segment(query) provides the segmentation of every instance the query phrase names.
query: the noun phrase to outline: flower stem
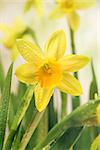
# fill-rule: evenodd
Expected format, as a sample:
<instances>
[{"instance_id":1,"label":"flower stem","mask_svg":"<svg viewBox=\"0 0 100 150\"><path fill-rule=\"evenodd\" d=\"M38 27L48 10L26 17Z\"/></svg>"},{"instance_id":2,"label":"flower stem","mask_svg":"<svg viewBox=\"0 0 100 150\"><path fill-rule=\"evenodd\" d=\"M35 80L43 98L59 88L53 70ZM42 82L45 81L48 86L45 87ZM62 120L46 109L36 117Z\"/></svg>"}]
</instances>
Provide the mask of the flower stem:
<instances>
[{"instance_id":1,"label":"flower stem","mask_svg":"<svg viewBox=\"0 0 100 150\"><path fill-rule=\"evenodd\" d=\"M76 54L76 50L74 49L76 49L75 44L75 40L74 35L75 37L74 32L70 27L70 32L71 42L72 54ZM78 80L78 73L76 72L75 71L74 75Z\"/></svg>"},{"instance_id":2,"label":"flower stem","mask_svg":"<svg viewBox=\"0 0 100 150\"><path fill-rule=\"evenodd\" d=\"M75 43L74 32L70 27L70 32L71 44L72 50L72 54L76 54L75 48L76 50ZM72 99L72 108L73 110L79 106L80 104L80 97L78 96L73 96ZM74 75L75 78L78 79L78 72L75 72Z\"/></svg>"},{"instance_id":3,"label":"flower stem","mask_svg":"<svg viewBox=\"0 0 100 150\"><path fill-rule=\"evenodd\" d=\"M19 147L19 150L24 150L26 147L33 133L38 125L38 124L40 121L44 113L44 111L40 113L40 112L37 111L36 115L35 116L35 117L31 123L28 127L22 139L21 143Z\"/></svg>"},{"instance_id":4,"label":"flower stem","mask_svg":"<svg viewBox=\"0 0 100 150\"><path fill-rule=\"evenodd\" d=\"M62 92L61 93L61 119L63 119L67 113L67 107L66 109L67 103L67 94L66 94Z\"/></svg>"}]
</instances>

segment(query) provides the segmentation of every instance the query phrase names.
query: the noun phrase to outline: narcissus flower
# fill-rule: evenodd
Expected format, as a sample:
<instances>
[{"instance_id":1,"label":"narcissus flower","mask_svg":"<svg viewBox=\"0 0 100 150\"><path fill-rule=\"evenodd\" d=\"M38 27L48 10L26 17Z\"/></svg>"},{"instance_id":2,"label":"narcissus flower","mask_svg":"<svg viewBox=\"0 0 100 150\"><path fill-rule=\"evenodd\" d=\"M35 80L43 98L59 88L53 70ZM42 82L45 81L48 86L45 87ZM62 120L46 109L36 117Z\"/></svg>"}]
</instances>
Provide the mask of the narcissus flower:
<instances>
[{"instance_id":1,"label":"narcissus flower","mask_svg":"<svg viewBox=\"0 0 100 150\"><path fill-rule=\"evenodd\" d=\"M11 49L12 54L12 58L15 59L18 54L17 47L16 49L15 43L17 38L21 37L21 34L26 30L26 26L20 17L16 17L11 26L1 23L3 24L0 24L0 31L4 33L4 36L2 40L1 39L1 43L3 43L6 48Z\"/></svg>"},{"instance_id":2,"label":"narcissus flower","mask_svg":"<svg viewBox=\"0 0 100 150\"><path fill-rule=\"evenodd\" d=\"M36 12L38 16L42 16L43 14L43 8L42 1L40 0L27 0L25 4L24 10L27 11L31 9L32 6Z\"/></svg>"},{"instance_id":3,"label":"narcissus flower","mask_svg":"<svg viewBox=\"0 0 100 150\"><path fill-rule=\"evenodd\" d=\"M45 108L48 104L55 88L57 88L62 91L66 93L68 93L72 95L77 96L82 94L82 88L78 80L71 75L70 72L76 72L88 63L89 59L88 57L80 55L70 55L64 56L64 54L66 50L66 37L64 31L60 30L55 32L54 32L46 43L44 49L44 54L38 46L26 41L19 39L17 42L17 46L19 51L23 57L26 61L26 63L19 66L16 70L16 75L18 79L22 82L29 84L36 84L35 91L35 103L38 110L39 111L41 111L45 109Z\"/></svg>"},{"instance_id":4,"label":"narcissus flower","mask_svg":"<svg viewBox=\"0 0 100 150\"><path fill-rule=\"evenodd\" d=\"M79 10L81 10L86 9L95 5L96 4L96 0L84 0L86 1L82 0L56 0L57 4L57 5L52 12L51 11L50 18L51 18L53 19L62 17L66 15L68 16L68 20L71 27L75 32L77 29L78 29L80 21L80 18L76 11Z\"/></svg>"}]
</instances>

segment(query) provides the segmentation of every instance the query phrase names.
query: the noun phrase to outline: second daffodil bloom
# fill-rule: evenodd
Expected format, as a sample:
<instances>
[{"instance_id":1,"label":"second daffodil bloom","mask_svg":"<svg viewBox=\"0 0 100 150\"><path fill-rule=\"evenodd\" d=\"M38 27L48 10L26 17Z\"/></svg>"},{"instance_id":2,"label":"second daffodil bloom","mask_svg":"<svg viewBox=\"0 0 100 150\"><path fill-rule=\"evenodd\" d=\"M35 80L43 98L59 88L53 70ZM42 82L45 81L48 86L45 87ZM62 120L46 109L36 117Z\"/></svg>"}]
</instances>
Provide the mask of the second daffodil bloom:
<instances>
[{"instance_id":1,"label":"second daffodil bloom","mask_svg":"<svg viewBox=\"0 0 100 150\"><path fill-rule=\"evenodd\" d=\"M89 58L85 56L79 55L70 55L64 56L64 54L66 50L66 38L65 34L63 30L58 30L51 35L49 39L45 45L44 52L43 54L41 50L38 46L26 41L19 39L17 42L17 46L19 51L23 57L26 61L26 63L19 66L16 70L16 75L18 79L22 82L33 85L34 84L36 84L35 91L35 101L36 107L40 112L45 109L46 105L47 106L54 91L54 88L57 88L62 91L66 93L68 93L72 95L77 96L82 94L82 88L79 81L69 73L74 72L75 72L82 68L83 67L89 62Z\"/></svg>"},{"instance_id":2,"label":"second daffodil bloom","mask_svg":"<svg viewBox=\"0 0 100 150\"><path fill-rule=\"evenodd\" d=\"M56 0L57 4L57 5L51 13L50 16L51 19L55 18L59 18L64 16L66 15L68 16L68 20L71 27L75 32L77 29L78 29L80 21L80 18L76 11L79 10L81 10L86 9L90 7L95 6L96 2L96 0Z\"/></svg>"},{"instance_id":3,"label":"second daffodil bloom","mask_svg":"<svg viewBox=\"0 0 100 150\"><path fill-rule=\"evenodd\" d=\"M6 48L11 50L12 54L12 59L14 60L18 54L18 52L15 45L16 41L17 38L22 36L21 35L23 32L24 34L25 29L26 31L26 26L20 17L16 17L13 22L12 25L8 25L6 24L0 23L0 32L3 32L4 34L4 35L1 41L0 42L3 43L3 44Z\"/></svg>"}]
</instances>

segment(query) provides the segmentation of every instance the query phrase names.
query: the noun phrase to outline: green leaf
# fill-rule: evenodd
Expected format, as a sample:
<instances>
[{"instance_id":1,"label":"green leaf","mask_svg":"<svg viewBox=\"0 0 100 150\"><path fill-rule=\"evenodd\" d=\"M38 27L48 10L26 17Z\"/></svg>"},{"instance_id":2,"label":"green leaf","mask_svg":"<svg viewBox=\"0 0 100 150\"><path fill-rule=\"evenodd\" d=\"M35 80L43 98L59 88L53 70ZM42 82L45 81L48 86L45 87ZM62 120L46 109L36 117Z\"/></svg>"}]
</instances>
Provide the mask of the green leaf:
<instances>
[{"instance_id":1,"label":"green leaf","mask_svg":"<svg viewBox=\"0 0 100 150\"><path fill-rule=\"evenodd\" d=\"M59 124L55 125L56 126L52 128L45 139L38 145L36 147L34 150L39 150L43 148L43 147L47 147L51 145L52 143L57 141L57 139L59 139L68 129L72 127L76 127L86 125L90 125L97 124L96 117L96 109L98 105L99 103L100 105L100 100L94 100L96 101L92 101L84 105L79 107L76 109L62 120Z\"/></svg>"},{"instance_id":2,"label":"green leaf","mask_svg":"<svg viewBox=\"0 0 100 150\"><path fill-rule=\"evenodd\" d=\"M29 105L33 95L34 88L35 84L34 86L29 86L29 87L26 92L23 98L22 99L21 103L14 118L11 128L11 130L6 142L5 147L5 149L11 149L11 146L13 141L11 140L13 140L17 129L21 121L24 116L27 109Z\"/></svg>"},{"instance_id":3,"label":"green leaf","mask_svg":"<svg viewBox=\"0 0 100 150\"><path fill-rule=\"evenodd\" d=\"M26 89L27 91L27 86L24 84L20 82L18 84L17 94L12 93L11 95L10 104L9 112L10 110L9 115L8 121L9 131L11 128L11 126L14 118L19 106L21 103L22 97L24 96Z\"/></svg>"},{"instance_id":4,"label":"green leaf","mask_svg":"<svg viewBox=\"0 0 100 150\"><path fill-rule=\"evenodd\" d=\"M78 137L79 139L79 137L81 134L83 130L83 127L75 127L77 128L73 127L75 128L69 128L57 141L57 142L52 144L50 150L59 150L57 149L63 150L70 149L70 148L76 140Z\"/></svg>"},{"instance_id":5,"label":"green leaf","mask_svg":"<svg viewBox=\"0 0 100 150\"><path fill-rule=\"evenodd\" d=\"M13 101L16 101L16 96L13 94L11 94L9 107L8 122L8 126L10 131L11 127L15 114L15 110L13 105Z\"/></svg>"},{"instance_id":6,"label":"green leaf","mask_svg":"<svg viewBox=\"0 0 100 150\"><path fill-rule=\"evenodd\" d=\"M54 103L53 96L52 96L48 106L48 131L58 122L57 115L57 113L54 107Z\"/></svg>"},{"instance_id":7,"label":"green leaf","mask_svg":"<svg viewBox=\"0 0 100 150\"><path fill-rule=\"evenodd\" d=\"M80 107L80 97L78 96L72 96L72 110L76 109L79 105Z\"/></svg>"},{"instance_id":8,"label":"green leaf","mask_svg":"<svg viewBox=\"0 0 100 150\"><path fill-rule=\"evenodd\" d=\"M1 56L0 59L0 90L3 91L4 79L5 81L4 71L3 66L1 60Z\"/></svg>"},{"instance_id":9,"label":"green leaf","mask_svg":"<svg viewBox=\"0 0 100 150\"><path fill-rule=\"evenodd\" d=\"M9 68L5 82L2 96L0 106L0 149L2 149L4 140L6 126L8 113L9 104L11 89L11 84L12 74L13 64L11 64L10 68Z\"/></svg>"},{"instance_id":10,"label":"green leaf","mask_svg":"<svg viewBox=\"0 0 100 150\"><path fill-rule=\"evenodd\" d=\"M34 95L33 97L28 108L22 121L19 128L18 132L16 136L16 138L13 144L13 150L15 150L19 149L19 145L23 136L24 135L28 125L31 123L31 119L35 117L37 111L35 107L34 99Z\"/></svg>"},{"instance_id":11,"label":"green leaf","mask_svg":"<svg viewBox=\"0 0 100 150\"><path fill-rule=\"evenodd\" d=\"M92 76L92 81L90 85L90 92L89 97L90 99L94 99L95 93L98 94L98 87L95 73L94 69L93 62L91 62Z\"/></svg>"}]
</instances>

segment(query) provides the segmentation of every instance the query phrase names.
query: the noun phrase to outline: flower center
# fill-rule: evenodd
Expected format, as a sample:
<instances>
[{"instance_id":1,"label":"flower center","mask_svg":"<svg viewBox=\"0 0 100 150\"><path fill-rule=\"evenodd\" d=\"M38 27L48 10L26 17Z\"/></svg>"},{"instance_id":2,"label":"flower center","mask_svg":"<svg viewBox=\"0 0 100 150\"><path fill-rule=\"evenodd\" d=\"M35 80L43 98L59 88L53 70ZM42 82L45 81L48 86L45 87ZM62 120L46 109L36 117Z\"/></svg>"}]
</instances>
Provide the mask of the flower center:
<instances>
[{"instance_id":1,"label":"flower center","mask_svg":"<svg viewBox=\"0 0 100 150\"><path fill-rule=\"evenodd\" d=\"M61 68L60 64L56 61L52 59L47 59L49 60L45 60L43 64L38 70L36 73L36 79L37 79L41 86L42 87L49 88L47 87L52 87L56 86L59 81L61 80L62 74Z\"/></svg>"}]
</instances>

